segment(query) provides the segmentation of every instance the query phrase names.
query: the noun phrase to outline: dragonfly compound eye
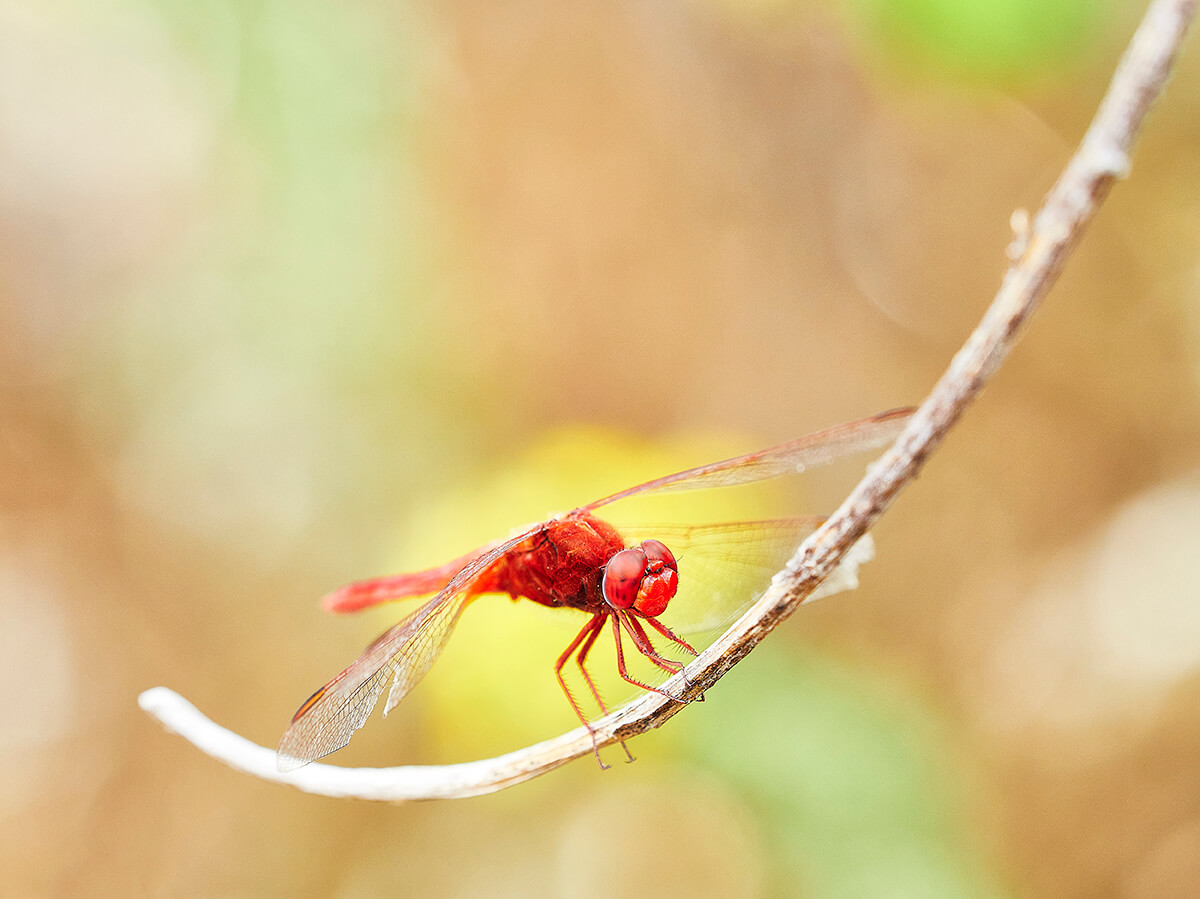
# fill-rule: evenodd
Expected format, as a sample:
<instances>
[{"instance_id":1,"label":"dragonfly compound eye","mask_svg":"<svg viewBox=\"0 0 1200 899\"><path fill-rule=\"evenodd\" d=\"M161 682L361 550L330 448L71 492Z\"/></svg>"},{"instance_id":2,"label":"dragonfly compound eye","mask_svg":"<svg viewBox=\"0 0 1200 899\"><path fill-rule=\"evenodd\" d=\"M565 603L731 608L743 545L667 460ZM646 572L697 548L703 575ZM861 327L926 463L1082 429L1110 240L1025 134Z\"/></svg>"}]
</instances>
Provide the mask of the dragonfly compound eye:
<instances>
[{"instance_id":1,"label":"dragonfly compound eye","mask_svg":"<svg viewBox=\"0 0 1200 899\"><path fill-rule=\"evenodd\" d=\"M647 540L642 542L641 547L653 569L654 562L660 562L668 568L677 571L677 564L674 556L665 544L657 540Z\"/></svg>"},{"instance_id":2,"label":"dragonfly compound eye","mask_svg":"<svg viewBox=\"0 0 1200 899\"><path fill-rule=\"evenodd\" d=\"M647 566L638 591L638 595L633 604L635 611L647 617L656 617L664 612L677 591L678 585L677 563L672 553L664 544L656 540L649 540L642 543L641 547L647 559Z\"/></svg>"},{"instance_id":3,"label":"dragonfly compound eye","mask_svg":"<svg viewBox=\"0 0 1200 899\"><path fill-rule=\"evenodd\" d=\"M606 601L616 609L627 609L633 606L639 595L639 591L648 565L647 555L643 550L630 548L619 552L613 555L606 564L603 582L603 591Z\"/></svg>"}]
</instances>

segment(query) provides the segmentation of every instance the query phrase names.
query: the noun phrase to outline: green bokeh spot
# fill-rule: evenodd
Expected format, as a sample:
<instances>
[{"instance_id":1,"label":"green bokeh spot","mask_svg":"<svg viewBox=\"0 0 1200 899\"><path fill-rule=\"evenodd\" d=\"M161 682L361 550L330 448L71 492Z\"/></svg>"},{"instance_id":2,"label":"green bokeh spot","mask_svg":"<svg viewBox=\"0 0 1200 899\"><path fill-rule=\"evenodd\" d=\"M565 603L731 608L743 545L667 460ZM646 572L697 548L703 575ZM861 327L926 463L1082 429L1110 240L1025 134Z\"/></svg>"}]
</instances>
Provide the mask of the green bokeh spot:
<instances>
[{"instance_id":1,"label":"green bokeh spot","mask_svg":"<svg viewBox=\"0 0 1200 899\"><path fill-rule=\"evenodd\" d=\"M858 0L857 9L873 39L890 56L920 68L928 67L980 80L1004 80L1030 78L1073 63L1096 38L1111 9L1111 0L882 0Z\"/></svg>"},{"instance_id":2,"label":"green bokeh spot","mask_svg":"<svg viewBox=\"0 0 1200 899\"><path fill-rule=\"evenodd\" d=\"M895 896L950 897L997 897L1005 894L971 842L964 808L969 798L963 770L956 764L943 726L924 704L828 659L810 654L787 656L774 647L765 647L711 691L705 706L681 717L689 758L730 781L758 812L775 862L776 887L781 893L818 897Z\"/></svg>"}]
</instances>

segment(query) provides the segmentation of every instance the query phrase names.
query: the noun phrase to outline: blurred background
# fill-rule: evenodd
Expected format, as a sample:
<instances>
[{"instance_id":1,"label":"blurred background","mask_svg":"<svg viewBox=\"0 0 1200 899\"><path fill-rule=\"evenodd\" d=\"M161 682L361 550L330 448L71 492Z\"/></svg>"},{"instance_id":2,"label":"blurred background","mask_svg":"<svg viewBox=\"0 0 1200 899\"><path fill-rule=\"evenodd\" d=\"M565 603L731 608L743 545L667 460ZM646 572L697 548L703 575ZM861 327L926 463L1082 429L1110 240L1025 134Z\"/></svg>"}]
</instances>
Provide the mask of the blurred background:
<instances>
[{"instance_id":1,"label":"blurred background","mask_svg":"<svg viewBox=\"0 0 1200 899\"><path fill-rule=\"evenodd\" d=\"M513 528L651 477L921 399L985 308L1004 270L1011 211L1037 205L1082 135L1143 6L1121 0L920 0L440 3L387 0L0 0L0 748L0 869L12 896L584 896L666 892L698 896L1186 896L1200 879L1200 326L1200 192L1200 54L1193 40L1133 162L1010 362L875 531L879 551L859 590L804 608L694 707L630 745L639 761L603 772L589 759L493 797L395 807L315 798L234 773L161 729L135 706L141 689L167 684L234 731L273 746L295 707L400 614L393 608L336 620L318 609L317 597L351 579L440 563ZM511 750L573 726L550 669L574 629L499 598L476 603L432 676L389 719L372 719L337 764L453 763ZM830 511L863 470L861 459L806 477L787 501L798 512Z\"/></svg>"}]
</instances>

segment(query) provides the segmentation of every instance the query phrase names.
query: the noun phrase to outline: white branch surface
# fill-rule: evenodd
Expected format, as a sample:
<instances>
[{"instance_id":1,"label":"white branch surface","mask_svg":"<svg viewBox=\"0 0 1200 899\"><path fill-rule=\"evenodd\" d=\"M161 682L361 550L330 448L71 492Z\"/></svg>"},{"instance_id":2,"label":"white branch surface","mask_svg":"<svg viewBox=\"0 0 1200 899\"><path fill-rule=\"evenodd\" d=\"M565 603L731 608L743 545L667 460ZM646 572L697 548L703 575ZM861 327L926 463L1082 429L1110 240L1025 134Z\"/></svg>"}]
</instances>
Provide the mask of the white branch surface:
<instances>
[{"instance_id":1,"label":"white branch surface","mask_svg":"<svg viewBox=\"0 0 1200 899\"><path fill-rule=\"evenodd\" d=\"M871 526L903 486L913 478L1013 347L1023 326L1051 286L1084 229L1116 179L1128 175L1132 148L1151 103L1162 91L1199 0L1154 0L1148 9L1079 148L1030 225L1022 226L1010 251L1013 261L990 308L896 441L823 526L803 543L785 570L776 575L768 592L664 689L692 699L711 686L808 598ZM167 728L238 771L321 795L392 801L464 797L493 792L537 776L592 752L592 740L584 728L499 757L456 765L382 768L348 768L318 763L285 774L277 771L275 750L257 745L211 721L180 695L159 686L140 694L139 705ZM685 706L648 692L593 724L601 747L658 727Z\"/></svg>"}]
</instances>

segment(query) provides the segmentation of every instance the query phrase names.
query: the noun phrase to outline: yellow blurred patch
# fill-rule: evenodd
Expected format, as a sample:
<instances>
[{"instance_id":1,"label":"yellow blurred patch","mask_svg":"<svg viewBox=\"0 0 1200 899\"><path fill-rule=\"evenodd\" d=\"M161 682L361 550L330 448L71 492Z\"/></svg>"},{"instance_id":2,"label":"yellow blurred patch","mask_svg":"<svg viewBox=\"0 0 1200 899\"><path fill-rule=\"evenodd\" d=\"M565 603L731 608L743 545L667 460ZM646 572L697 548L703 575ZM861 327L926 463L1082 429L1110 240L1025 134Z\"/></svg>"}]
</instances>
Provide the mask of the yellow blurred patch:
<instances>
[{"instance_id":1,"label":"yellow blurred patch","mask_svg":"<svg viewBox=\"0 0 1200 899\"><path fill-rule=\"evenodd\" d=\"M457 491L435 499L402 531L394 570L414 570L439 564L470 549L646 480L756 449L756 440L711 434L691 435L648 441L593 427L573 427L548 432L524 453ZM501 596L486 596L469 606L442 658L416 693L427 705L431 749L438 758L465 759L504 752L570 729L578 723L554 676L554 662L588 618L570 609L551 609ZM683 523L748 520L783 514L774 499L786 494L779 482L731 488L702 490L622 501L614 524ZM639 691L618 676L611 634L606 631L591 653L588 666L611 709ZM664 675L642 660L626 639L626 656L632 675L654 684ZM589 717L600 716L573 663L565 676Z\"/></svg>"}]
</instances>

